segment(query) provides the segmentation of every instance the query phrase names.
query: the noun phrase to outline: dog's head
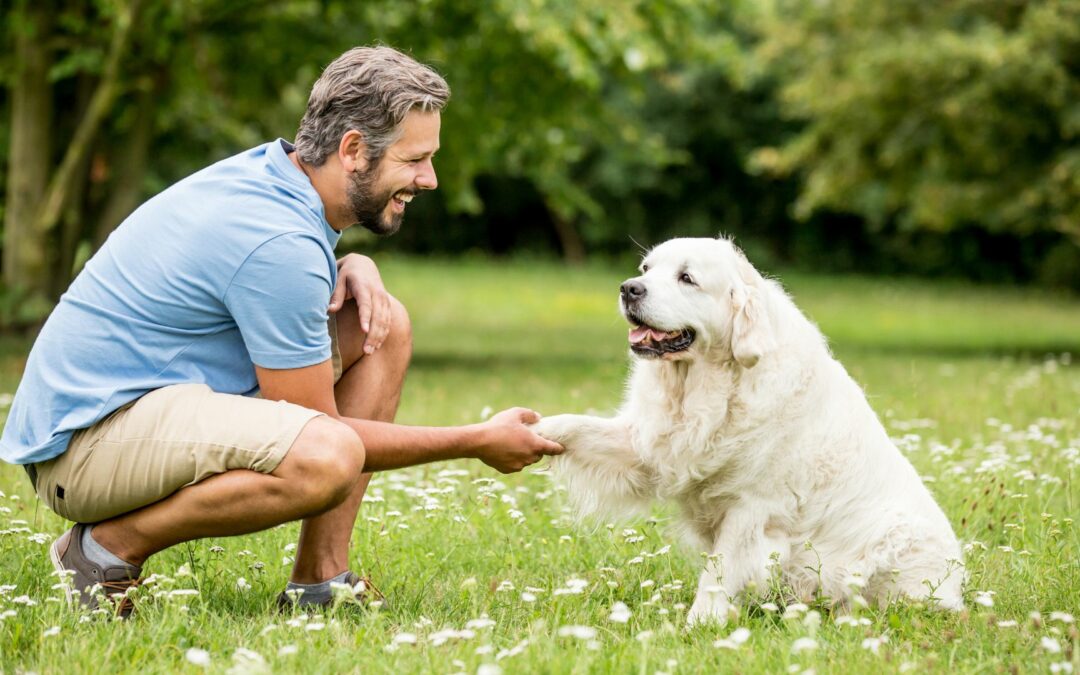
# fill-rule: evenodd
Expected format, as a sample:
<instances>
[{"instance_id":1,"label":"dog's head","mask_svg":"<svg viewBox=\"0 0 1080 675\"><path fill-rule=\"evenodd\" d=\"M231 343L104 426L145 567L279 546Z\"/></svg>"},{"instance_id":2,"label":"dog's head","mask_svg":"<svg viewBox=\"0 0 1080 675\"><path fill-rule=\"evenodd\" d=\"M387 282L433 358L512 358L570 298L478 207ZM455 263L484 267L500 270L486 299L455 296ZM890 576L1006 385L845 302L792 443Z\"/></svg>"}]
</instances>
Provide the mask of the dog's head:
<instances>
[{"instance_id":1,"label":"dog's head","mask_svg":"<svg viewBox=\"0 0 1080 675\"><path fill-rule=\"evenodd\" d=\"M623 315L630 323L629 341L632 352L638 357L677 360L698 358L706 355L734 360L744 368L753 367L774 342L764 297L765 281L735 246L727 239L671 239L647 253L640 267L641 275L625 281L620 288L620 304Z\"/></svg>"}]
</instances>

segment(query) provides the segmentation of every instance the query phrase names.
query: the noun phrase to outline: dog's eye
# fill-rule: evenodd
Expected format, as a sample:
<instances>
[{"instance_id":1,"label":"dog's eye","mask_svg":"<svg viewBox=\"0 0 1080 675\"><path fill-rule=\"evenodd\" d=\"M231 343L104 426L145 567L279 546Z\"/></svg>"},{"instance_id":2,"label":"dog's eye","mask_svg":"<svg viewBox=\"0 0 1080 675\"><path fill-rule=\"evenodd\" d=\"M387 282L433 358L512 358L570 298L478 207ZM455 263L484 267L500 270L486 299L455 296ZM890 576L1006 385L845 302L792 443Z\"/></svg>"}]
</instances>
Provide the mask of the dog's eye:
<instances>
[{"instance_id":1,"label":"dog's eye","mask_svg":"<svg viewBox=\"0 0 1080 675\"><path fill-rule=\"evenodd\" d=\"M643 264L640 269L642 274L646 273L648 271L649 267L648 265Z\"/></svg>"},{"instance_id":2,"label":"dog's eye","mask_svg":"<svg viewBox=\"0 0 1080 675\"><path fill-rule=\"evenodd\" d=\"M679 277L679 282L683 283L696 286L696 283L692 277L688 273L684 272Z\"/></svg>"}]
</instances>

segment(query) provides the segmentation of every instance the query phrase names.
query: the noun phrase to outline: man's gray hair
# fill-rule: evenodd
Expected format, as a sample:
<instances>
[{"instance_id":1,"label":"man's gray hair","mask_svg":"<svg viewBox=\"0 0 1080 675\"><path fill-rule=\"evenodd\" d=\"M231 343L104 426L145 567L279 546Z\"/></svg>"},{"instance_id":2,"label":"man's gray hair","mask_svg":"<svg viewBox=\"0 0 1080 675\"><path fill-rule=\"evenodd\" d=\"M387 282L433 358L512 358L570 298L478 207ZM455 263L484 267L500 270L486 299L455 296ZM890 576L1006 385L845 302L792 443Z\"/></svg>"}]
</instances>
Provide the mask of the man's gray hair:
<instances>
[{"instance_id":1,"label":"man's gray hair","mask_svg":"<svg viewBox=\"0 0 1080 675\"><path fill-rule=\"evenodd\" d=\"M386 151L401 135L401 126L409 112L414 109L426 112L441 111L449 100L450 90L444 79L429 67L390 47L353 47L327 66L313 87L295 139L295 146L299 159L308 165L320 166L338 149L342 136L349 130L360 131L366 147L366 159L373 164L377 163Z\"/></svg>"}]
</instances>

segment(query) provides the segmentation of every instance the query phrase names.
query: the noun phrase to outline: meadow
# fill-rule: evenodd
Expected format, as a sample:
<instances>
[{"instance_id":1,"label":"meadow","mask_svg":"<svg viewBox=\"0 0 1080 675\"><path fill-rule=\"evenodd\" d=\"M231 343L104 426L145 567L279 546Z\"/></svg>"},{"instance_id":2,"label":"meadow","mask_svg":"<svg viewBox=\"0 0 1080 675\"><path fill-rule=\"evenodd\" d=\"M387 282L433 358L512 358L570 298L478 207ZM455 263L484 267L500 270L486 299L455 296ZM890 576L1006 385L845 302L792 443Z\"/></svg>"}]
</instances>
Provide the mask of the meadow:
<instances>
[{"instance_id":1,"label":"meadow","mask_svg":"<svg viewBox=\"0 0 1080 675\"><path fill-rule=\"evenodd\" d=\"M37 501L21 468L3 465L0 474L0 673L223 672L643 673L1080 672L1080 538L1075 520L1080 509L1080 301L1036 291L914 281L777 274L805 311L816 320L896 441L926 480L963 542L969 578L964 612L944 615L910 603L834 611L823 601L801 606L775 588L745 602L737 620L724 627L683 628L699 574L700 552L685 548L668 530L672 512L659 504L650 519L579 523L541 465L507 477L473 461L434 464L375 476L356 526L352 549L353 569L370 576L388 598L384 606L366 611L345 603L325 614L279 614L272 603L287 579L297 524L239 538L193 541L151 559L137 615L127 623L67 609L47 558L48 544L68 526ZM416 352L398 420L406 424L451 425L475 422L494 410L521 404L545 413L615 410L627 369L625 324L616 311L616 290L633 266L598 265L573 270L545 262L442 261L390 258L380 263L387 286L411 309ZM0 340L0 403L8 404L25 360L26 341Z\"/></svg>"}]
</instances>

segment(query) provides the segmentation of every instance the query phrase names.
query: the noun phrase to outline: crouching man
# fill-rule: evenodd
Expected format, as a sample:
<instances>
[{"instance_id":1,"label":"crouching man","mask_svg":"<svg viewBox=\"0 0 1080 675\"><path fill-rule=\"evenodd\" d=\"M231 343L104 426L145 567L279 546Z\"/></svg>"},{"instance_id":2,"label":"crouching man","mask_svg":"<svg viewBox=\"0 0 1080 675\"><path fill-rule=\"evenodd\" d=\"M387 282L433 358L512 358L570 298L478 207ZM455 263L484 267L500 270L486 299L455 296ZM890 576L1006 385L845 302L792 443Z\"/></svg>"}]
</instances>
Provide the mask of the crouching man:
<instances>
[{"instance_id":1,"label":"crouching man","mask_svg":"<svg viewBox=\"0 0 1080 675\"><path fill-rule=\"evenodd\" d=\"M280 138L212 165L163 191L135 211L87 264L57 305L33 346L0 443L0 458L25 466L38 495L54 512L77 523L50 548L54 566L71 574L83 604L96 605L90 590L96 583L108 594L122 593L138 581L143 564L152 554L186 540L251 533L294 520L303 520L291 581L278 603L328 604L332 581L355 585L359 578L347 567L350 536L371 472L454 458L476 458L503 472L516 471L562 449L528 430L537 413L516 407L478 425L451 428L410 427L393 424L411 351L410 320L403 306L386 292L376 267L366 256L333 254L342 230L356 223L384 236L398 230L411 198L437 185L432 159L439 146L440 114L450 95L445 81L435 72L392 48L352 49L329 65L315 84L293 145ZM116 610L126 615L132 607L124 600Z\"/></svg>"}]
</instances>

